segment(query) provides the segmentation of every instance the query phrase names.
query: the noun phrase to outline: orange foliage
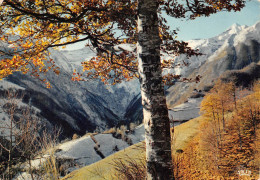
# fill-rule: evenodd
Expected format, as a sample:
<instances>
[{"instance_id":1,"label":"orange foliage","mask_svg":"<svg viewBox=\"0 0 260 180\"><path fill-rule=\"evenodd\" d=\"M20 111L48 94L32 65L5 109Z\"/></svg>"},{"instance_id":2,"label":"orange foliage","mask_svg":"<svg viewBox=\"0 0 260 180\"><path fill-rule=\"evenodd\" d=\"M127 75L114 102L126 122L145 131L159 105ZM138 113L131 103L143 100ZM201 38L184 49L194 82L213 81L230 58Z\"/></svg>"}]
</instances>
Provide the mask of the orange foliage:
<instances>
[{"instance_id":1,"label":"orange foliage","mask_svg":"<svg viewBox=\"0 0 260 180\"><path fill-rule=\"evenodd\" d=\"M31 72L33 76L40 78L40 74L52 70L57 74L59 73L58 69L50 59L48 49L51 48L61 47L83 41L97 52L98 57L83 63L83 65L87 78L99 78L104 82L108 82L109 79L114 79L112 83L120 82L124 79L128 80L138 76L137 68L136 53L123 50L119 52L115 52L114 46L122 44L129 44L136 45L138 38L137 29L138 1L134 0L32 0L28 1L22 0L5 0L0 6L0 40L9 46L4 51L0 50L0 55L4 55L0 63L0 80L16 71L20 71L24 73ZM163 12L175 18L184 18L193 19L202 15L207 16L218 12L222 10L237 11L244 7L246 1L240 0L216 1L211 0L205 1L196 1L196 3L191 3L187 0L185 6L177 1L167 0L159 0L159 30L161 41L161 52L172 56L172 60L162 60L162 68L171 68L175 66L173 62L175 56L182 54L186 54L187 58L193 55L201 55L197 51L190 48L187 43L176 40L176 31L171 31L166 19L162 16ZM164 80L168 82L181 77L172 75L166 76ZM183 79L183 81L199 81L199 76L193 80L187 79ZM72 80L82 80L83 76L77 76ZM118 30L120 30L120 35L118 38ZM47 64L49 60L52 64Z\"/></svg>"},{"instance_id":2,"label":"orange foliage","mask_svg":"<svg viewBox=\"0 0 260 180\"><path fill-rule=\"evenodd\" d=\"M225 90L227 90L230 84L225 84L219 81L214 88L205 97L202 104L203 116L206 120L201 125L199 133L182 153L177 154L175 158L175 173L177 179L235 179L253 179L258 178L260 158L259 154L260 152L260 103L259 99L260 89L260 80L254 84L253 92L246 96L241 96L241 98L236 100L237 108L232 107L226 115L226 126L224 131L222 124L217 120L218 108L223 97L219 97L216 93ZM232 92L229 96L232 97ZM226 87L223 90L222 87Z\"/></svg>"}]
</instances>

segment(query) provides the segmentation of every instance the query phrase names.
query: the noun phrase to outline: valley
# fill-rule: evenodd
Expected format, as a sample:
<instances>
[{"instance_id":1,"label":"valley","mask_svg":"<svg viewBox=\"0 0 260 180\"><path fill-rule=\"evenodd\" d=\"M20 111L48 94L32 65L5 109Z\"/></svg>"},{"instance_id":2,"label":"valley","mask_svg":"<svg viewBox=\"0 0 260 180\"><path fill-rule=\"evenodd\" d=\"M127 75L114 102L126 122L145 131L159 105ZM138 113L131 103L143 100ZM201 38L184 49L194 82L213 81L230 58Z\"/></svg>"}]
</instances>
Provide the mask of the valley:
<instances>
[{"instance_id":1,"label":"valley","mask_svg":"<svg viewBox=\"0 0 260 180\"><path fill-rule=\"evenodd\" d=\"M142 124L142 117L143 119L139 80L136 79L114 85L108 85L103 83L97 79L90 79L85 81L75 82L71 80L74 70L78 71L82 71L81 62L90 59L96 55L94 51L86 47L82 49L70 51L50 49L51 57L59 68L60 74L47 73L46 77L53 87L48 90L43 83L27 74L15 73L0 82L0 119L1 125L8 123L10 117L6 111L5 107L8 101L7 92L11 89L18 92L19 97L17 97L18 103L17 109L29 108L33 111L33 115L51 132L58 126L61 130L59 140L64 141L55 147L55 151L44 155L52 156L64 166L62 170L63 174L65 175L75 170L112 157L111 155L118 151L123 152L134 147L133 144L141 144L144 139L144 128ZM176 141L181 145L176 149L182 149L194 135L198 133L198 119L200 119L200 105L203 98L211 89L219 78L226 82L234 81L237 87L250 87L254 81L260 78L260 21L254 25L249 27L235 24L227 30L219 35L208 39L196 40L187 41L193 49L198 49L203 54L200 56L193 56L187 60L186 55L181 55L175 59L176 65L184 62L189 64L189 66L176 66L175 68L165 70L181 76L182 77L190 78L202 75L200 82L173 82L173 85L165 87L169 116L173 127L179 124L176 128L179 136ZM189 135L182 137L180 129L184 128ZM135 129L129 132L129 127L131 123L136 125ZM16 115L21 118L22 114L19 110ZM104 133L114 128L114 133ZM7 132L1 131L3 137ZM191 126L195 129L191 130L187 126ZM172 57L164 56L163 58L167 59ZM116 134L119 130L124 132ZM78 137L73 139L74 134ZM186 122L192 119L192 122Z\"/></svg>"}]
</instances>

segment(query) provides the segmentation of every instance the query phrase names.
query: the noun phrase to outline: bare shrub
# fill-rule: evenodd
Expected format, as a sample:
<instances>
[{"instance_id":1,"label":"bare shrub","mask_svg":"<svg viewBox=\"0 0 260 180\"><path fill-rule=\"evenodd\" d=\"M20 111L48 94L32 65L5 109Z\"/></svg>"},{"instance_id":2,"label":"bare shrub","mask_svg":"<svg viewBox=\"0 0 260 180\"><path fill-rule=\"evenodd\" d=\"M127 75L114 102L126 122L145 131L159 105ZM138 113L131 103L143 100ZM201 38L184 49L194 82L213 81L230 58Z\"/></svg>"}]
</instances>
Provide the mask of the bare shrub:
<instances>
[{"instance_id":1,"label":"bare shrub","mask_svg":"<svg viewBox=\"0 0 260 180\"><path fill-rule=\"evenodd\" d=\"M130 123L129 128L130 132L134 132L135 129L137 125L134 123Z\"/></svg>"},{"instance_id":2,"label":"bare shrub","mask_svg":"<svg viewBox=\"0 0 260 180\"><path fill-rule=\"evenodd\" d=\"M41 126L38 122L36 118L31 114L31 109L23 107L19 108L19 103L21 102L22 96L13 90L9 89L6 94L6 100L1 104L5 114L9 118L5 118L4 122L2 123L0 128L2 133L1 135L1 139L0 143L1 151L6 151L3 155L3 162L2 164L3 170L0 174L7 174L4 176L8 176L8 179L12 179L15 174L20 170L18 165L22 162L29 160L28 161L35 157L36 153L39 149L39 147L37 144L37 140L39 136L38 131ZM32 172L32 168L29 168L29 171ZM32 174L30 178L34 179ZM5 156L7 159L4 158Z\"/></svg>"},{"instance_id":3,"label":"bare shrub","mask_svg":"<svg viewBox=\"0 0 260 180\"><path fill-rule=\"evenodd\" d=\"M14 90L7 90L6 96L1 105L6 117L3 118L0 128L0 155L1 153L0 172L1 176L5 179L12 179L16 175L22 174L20 173L27 170L27 178L29 173L30 179L36 179L42 176L43 173L37 172L36 167L32 165L34 161L37 161L37 159L43 159L43 155L49 147L54 147L58 139L59 135L59 131L53 130L51 136L44 128L44 124L36 117L34 110L26 106L22 105L22 96ZM48 157L52 157L50 154Z\"/></svg>"},{"instance_id":4,"label":"bare shrub","mask_svg":"<svg viewBox=\"0 0 260 180\"><path fill-rule=\"evenodd\" d=\"M146 175L146 162L144 154L145 150L145 148L144 143L140 146L135 146L136 150L140 151L141 153L137 156L133 157L127 154L124 154L124 155L114 159L112 163L111 164L115 170L114 179L134 180L138 180L145 179Z\"/></svg>"},{"instance_id":5,"label":"bare shrub","mask_svg":"<svg viewBox=\"0 0 260 180\"><path fill-rule=\"evenodd\" d=\"M103 132L103 134L112 134L116 132L116 128L114 127L112 128L111 128Z\"/></svg>"},{"instance_id":6,"label":"bare shrub","mask_svg":"<svg viewBox=\"0 0 260 180\"><path fill-rule=\"evenodd\" d=\"M77 133L73 134L72 139L73 140L78 139L80 137L76 134Z\"/></svg>"},{"instance_id":7,"label":"bare shrub","mask_svg":"<svg viewBox=\"0 0 260 180\"><path fill-rule=\"evenodd\" d=\"M54 180L59 179L60 175L60 173L58 165L56 159L55 153L56 149L55 147L58 141L59 136L61 132L60 128L55 128L52 134L50 134L45 131L43 133L42 137L40 141L41 147L41 153L39 157L41 158L45 158L46 160L43 161L42 166L42 176L46 177L44 178ZM47 153L47 157L45 157L46 155Z\"/></svg>"}]
</instances>

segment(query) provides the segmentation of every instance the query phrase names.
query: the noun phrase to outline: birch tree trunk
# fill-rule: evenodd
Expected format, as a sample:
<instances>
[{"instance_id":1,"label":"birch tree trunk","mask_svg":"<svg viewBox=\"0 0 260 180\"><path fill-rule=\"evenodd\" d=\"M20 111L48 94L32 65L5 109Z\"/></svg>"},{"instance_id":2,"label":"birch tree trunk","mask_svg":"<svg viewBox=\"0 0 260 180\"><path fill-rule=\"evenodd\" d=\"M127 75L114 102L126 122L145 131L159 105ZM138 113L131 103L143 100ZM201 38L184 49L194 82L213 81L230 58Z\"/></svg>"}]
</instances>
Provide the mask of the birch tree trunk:
<instances>
[{"instance_id":1,"label":"birch tree trunk","mask_svg":"<svg viewBox=\"0 0 260 180\"><path fill-rule=\"evenodd\" d=\"M170 126L166 101L162 79L162 74L160 58L160 47L161 41L159 36L158 23L158 17L157 13L158 7L158 2L155 0L138 0L138 40L137 47L140 79L142 100L144 119L145 132L146 150L147 172L147 179L173 180L173 170L171 154L171 145Z\"/></svg>"}]
</instances>

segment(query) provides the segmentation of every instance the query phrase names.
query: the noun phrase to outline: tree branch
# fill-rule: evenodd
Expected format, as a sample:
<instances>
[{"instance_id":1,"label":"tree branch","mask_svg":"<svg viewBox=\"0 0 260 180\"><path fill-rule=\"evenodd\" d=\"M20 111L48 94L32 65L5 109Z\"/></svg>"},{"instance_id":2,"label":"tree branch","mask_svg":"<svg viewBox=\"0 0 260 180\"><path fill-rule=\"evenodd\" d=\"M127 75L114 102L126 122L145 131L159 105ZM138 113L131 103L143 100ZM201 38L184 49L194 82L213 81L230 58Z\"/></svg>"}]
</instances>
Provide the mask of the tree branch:
<instances>
[{"instance_id":1,"label":"tree branch","mask_svg":"<svg viewBox=\"0 0 260 180\"><path fill-rule=\"evenodd\" d=\"M8 0L3 1L8 5L15 9L16 10L25 14L31 15L32 16L38 19L43 20L48 20L52 22L56 22L71 23L76 22L83 18L85 14L89 11L93 11L97 12L108 11L108 8L104 8L88 7L83 10L76 18L74 13L70 13L70 14L72 17L73 18L68 18L57 16L53 14L48 13L48 12L40 14L40 13L33 12L25 9L19 2L13 3L15 2ZM70 9L69 11L71 12Z\"/></svg>"}]
</instances>

